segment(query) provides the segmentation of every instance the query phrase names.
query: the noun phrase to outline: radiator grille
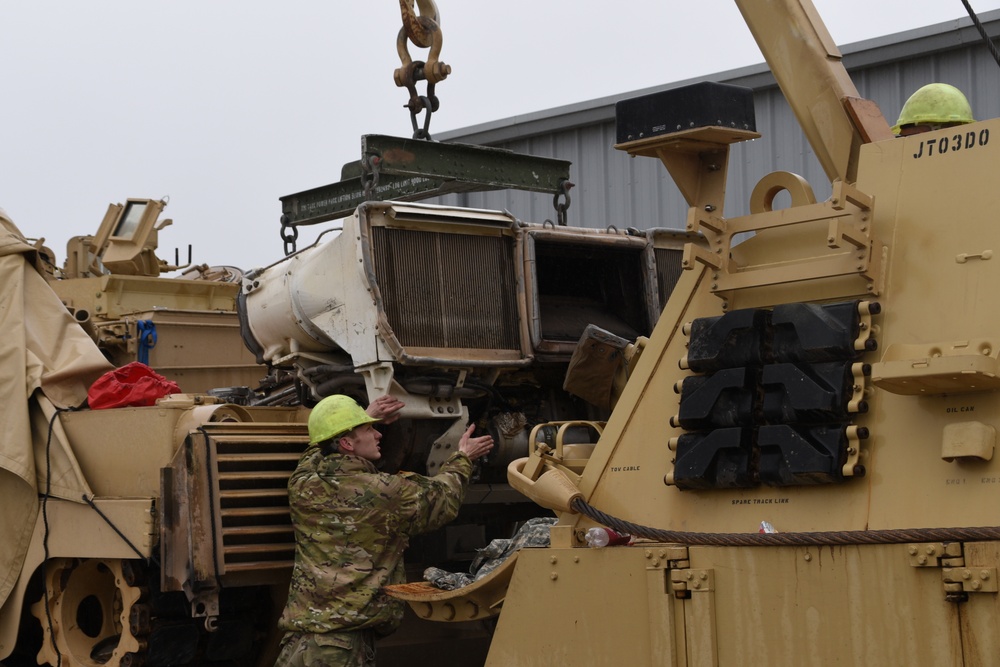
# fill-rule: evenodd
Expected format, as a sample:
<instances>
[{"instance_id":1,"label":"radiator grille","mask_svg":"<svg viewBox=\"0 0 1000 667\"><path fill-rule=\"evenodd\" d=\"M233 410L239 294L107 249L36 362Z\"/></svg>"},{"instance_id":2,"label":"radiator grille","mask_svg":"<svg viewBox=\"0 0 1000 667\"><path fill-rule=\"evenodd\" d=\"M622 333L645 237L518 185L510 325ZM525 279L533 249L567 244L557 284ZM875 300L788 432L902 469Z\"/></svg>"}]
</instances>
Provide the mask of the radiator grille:
<instances>
[{"instance_id":1,"label":"radiator grille","mask_svg":"<svg viewBox=\"0 0 1000 667\"><path fill-rule=\"evenodd\" d=\"M660 309L662 310L681 275L683 251L679 249L673 249L655 248L655 256L657 275L657 283Z\"/></svg>"},{"instance_id":2,"label":"radiator grille","mask_svg":"<svg viewBox=\"0 0 1000 667\"><path fill-rule=\"evenodd\" d=\"M393 229L377 227L372 229L373 262L388 321L401 346L515 350L520 350L514 256L514 240L507 236L488 236Z\"/></svg>"}]
</instances>

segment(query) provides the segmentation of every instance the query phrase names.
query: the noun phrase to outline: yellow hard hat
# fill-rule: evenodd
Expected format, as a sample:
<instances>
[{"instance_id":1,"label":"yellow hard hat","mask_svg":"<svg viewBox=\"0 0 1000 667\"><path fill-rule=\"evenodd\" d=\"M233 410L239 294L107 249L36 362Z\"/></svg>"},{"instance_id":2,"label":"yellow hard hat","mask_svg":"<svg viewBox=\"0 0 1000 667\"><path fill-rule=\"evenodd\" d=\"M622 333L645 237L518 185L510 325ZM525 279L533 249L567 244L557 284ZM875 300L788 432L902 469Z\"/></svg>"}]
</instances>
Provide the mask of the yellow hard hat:
<instances>
[{"instance_id":1,"label":"yellow hard hat","mask_svg":"<svg viewBox=\"0 0 1000 667\"><path fill-rule=\"evenodd\" d=\"M971 107L965 95L957 88L948 84L932 83L922 87L912 94L903 106L897 124L892 128L893 134L899 134L901 126L914 124L964 124L974 122Z\"/></svg>"},{"instance_id":2,"label":"yellow hard hat","mask_svg":"<svg viewBox=\"0 0 1000 667\"><path fill-rule=\"evenodd\" d=\"M315 444L345 433L361 425L380 421L368 415L353 398L345 395L333 395L324 398L313 408L308 420L308 430L311 444Z\"/></svg>"}]
</instances>

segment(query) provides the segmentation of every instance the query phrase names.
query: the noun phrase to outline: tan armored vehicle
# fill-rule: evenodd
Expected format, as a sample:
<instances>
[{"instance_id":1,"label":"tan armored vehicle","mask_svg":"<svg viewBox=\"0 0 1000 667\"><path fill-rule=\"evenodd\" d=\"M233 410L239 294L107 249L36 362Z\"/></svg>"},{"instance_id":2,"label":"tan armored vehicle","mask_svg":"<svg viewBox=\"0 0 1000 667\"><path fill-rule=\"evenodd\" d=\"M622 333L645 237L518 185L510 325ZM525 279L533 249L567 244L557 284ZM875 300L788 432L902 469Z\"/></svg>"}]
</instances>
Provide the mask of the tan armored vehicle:
<instances>
[{"instance_id":1,"label":"tan armored vehicle","mask_svg":"<svg viewBox=\"0 0 1000 667\"><path fill-rule=\"evenodd\" d=\"M500 614L487 665L770 665L993 665L1000 654L998 571L1000 560L1000 462L995 451L998 425L1000 318L988 297L1000 278L994 257L1000 196L993 182L1000 153L1000 121L986 120L896 139L878 109L859 97L809 0L736 0L833 185L831 198L818 202L804 179L783 171L765 176L752 192L749 216L726 218L722 209L728 145L757 136L745 128L749 92L711 85L618 104L618 149L660 159L690 204L687 228L704 232L709 248L686 248L683 274L590 456L572 442L530 442L531 454L508 468L509 482L558 515L548 548L525 549L509 564L464 590L446 592L414 587L400 592L424 618L459 619ZM587 547L590 529L610 539L628 535L626 546ZM792 205L778 210L774 198L784 192ZM753 238L735 245L734 236L750 232Z\"/></svg>"},{"instance_id":2,"label":"tan armored vehicle","mask_svg":"<svg viewBox=\"0 0 1000 667\"><path fill-rule=\"evenodd\" d=\"M231 267L182 266L156 257L163 201L134 199L110 207L96 235L73 238L62 266L42 243L30 243L4 218L12 308L5 360L12 398L29 387L24 402L9 400L0 505L12 538L0 552L0 659L6 664L99 665L270 664L278 637L275 620L284 600L294 547L285 484L307 442L305 422L311 404L331 393L349 393L364 402L388 392L406 401L405 410L387 440L386 470L409 469L431 474L455 446L467 421L494 433L498 451L478 472L458 522L414 544L407 557L418 573L429 564L468 563L477 549L543 510L506 485L506 465L528 453L528 434L537 424L583 416L606 419L615 382L593 390L590 404L562 387L577 342L592 322L613 333L613 355L623 356L634 347L621 342L649 335L678 273L685 234L663 230L621 233L524 222L504 213L399 202L366 202L313 245L246 275ZM102 373L139 360L182 389L147 406L86 410L87 388ZM382 654L387 664L400 664L434 634L408 634ZM490 149L488 160L512 157ZM480 646L488 635L475 628Z\"/></svg>"}]
</instances>

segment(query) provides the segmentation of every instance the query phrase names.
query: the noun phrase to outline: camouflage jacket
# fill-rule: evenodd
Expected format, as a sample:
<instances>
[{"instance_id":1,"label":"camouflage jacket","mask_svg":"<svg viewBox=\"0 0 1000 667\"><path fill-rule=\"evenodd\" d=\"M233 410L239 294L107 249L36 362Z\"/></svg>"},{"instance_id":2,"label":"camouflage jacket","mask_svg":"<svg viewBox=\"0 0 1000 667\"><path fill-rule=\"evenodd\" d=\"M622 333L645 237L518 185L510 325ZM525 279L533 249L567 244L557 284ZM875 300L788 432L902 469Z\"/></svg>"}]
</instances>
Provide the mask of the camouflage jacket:
<instances>
[{"instance_id":1,"label":"camouflage jacket","mask_svg":"<svg viewBox=\"0 0 1000 667\"><path fill-rule=\"evenodd\" d=\"M410 473L388 474L379 472L371 461L355 456L335 454L324 457L316 446L308 448L288 482L289 501L296 540L296 553L288 600L279 624L286 631L314 633L369 629L385 635L398 627L403 615L403 602L389 598L382 589L384 585L404 582L403 552L411 536L437 529L457 517L471 473L473 463L463 454L455 453L433 478Z\"/></svg>"}]
</instances>

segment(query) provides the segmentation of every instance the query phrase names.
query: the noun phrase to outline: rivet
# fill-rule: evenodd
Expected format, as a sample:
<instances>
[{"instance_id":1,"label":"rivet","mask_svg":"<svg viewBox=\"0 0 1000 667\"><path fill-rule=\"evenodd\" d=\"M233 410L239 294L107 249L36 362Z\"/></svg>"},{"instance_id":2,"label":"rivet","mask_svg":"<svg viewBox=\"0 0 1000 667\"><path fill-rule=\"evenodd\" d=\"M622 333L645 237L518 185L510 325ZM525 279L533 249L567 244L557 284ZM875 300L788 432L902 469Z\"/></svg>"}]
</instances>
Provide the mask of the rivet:
<instances>
[{"instance_id":1,"label":"rivet","mask_svg":"<svg viewBox=\"0 0 1000 667\"><path fill-rule=\"evenodd\" d=\"M550 559L550 563L552 564L556 564L558 559L557 558L556 556L552 556Z\"/></svg>"},{"instance_id":2,"label":"rivet","mask_svg":"<svg viewBox=\"0 0 1000 667\"><path fill-rule=\"evenodd\" d=\"M558 579L558 575L556 572L552 572L550 575L550 579L554 581Z\"/></svg>"},{"instance_id":3,"label":"rivet","mask_svg":"<svg viewBox=\"0 0 1000 667\"><path fill-rule=\"evenodd\" d=\"M812 557L810 553L806 553L805 555L804 553L804 559L805 561L810 562L812 559Z\"/></svg>"}]
</instances>

